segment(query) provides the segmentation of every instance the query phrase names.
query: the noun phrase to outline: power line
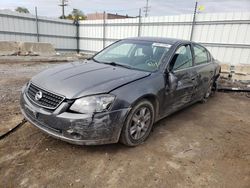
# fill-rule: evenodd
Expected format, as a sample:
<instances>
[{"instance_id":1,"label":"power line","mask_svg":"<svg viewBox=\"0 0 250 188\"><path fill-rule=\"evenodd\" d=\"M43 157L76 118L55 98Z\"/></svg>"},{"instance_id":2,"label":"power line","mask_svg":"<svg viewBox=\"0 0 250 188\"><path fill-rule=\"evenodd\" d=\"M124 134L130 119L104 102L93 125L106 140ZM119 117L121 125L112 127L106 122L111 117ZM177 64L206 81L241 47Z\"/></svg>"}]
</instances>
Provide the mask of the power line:
<instances>
[{"instance_id":1,"label":"power line","mask_svg":"<svg viewBox=\"0 0 250 188\"><path fill-rule=\"evenodd\" d=\"M104 9L107 11L117 12L121 12L130 11L137 10L140 8L132 8L128 9ZM100 10L102 10L101 8Z\"/></svg>"},{"instance_id":2,"label":"power line","mask_svg":"<svg viewBox=\"0 0 250 188\"><path fill-rule=\"evenodd\" d=\"M61 4L58 5L62 7L62 17L61 15L62 19L65 19L65 6L68 6L68 4L65 4L69 1L67 0L61 0Z\"/></svg>"}]
</instances>

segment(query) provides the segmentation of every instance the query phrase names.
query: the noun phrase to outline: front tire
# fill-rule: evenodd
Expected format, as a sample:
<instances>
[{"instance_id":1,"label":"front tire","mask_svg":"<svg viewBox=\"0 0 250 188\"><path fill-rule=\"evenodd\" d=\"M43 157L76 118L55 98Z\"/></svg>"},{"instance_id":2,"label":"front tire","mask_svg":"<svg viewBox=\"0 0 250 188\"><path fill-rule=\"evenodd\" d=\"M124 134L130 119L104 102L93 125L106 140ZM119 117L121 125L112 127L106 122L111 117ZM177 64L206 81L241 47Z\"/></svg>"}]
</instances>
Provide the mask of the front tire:
<instances>
[{"instance_id":1,"label":"front tire","mask_svg":"<svg viewBox=\"0 0 250 188\"><path fill-rule=\"evenodd\" d=\"M143 143L148 137L151 131L154 122L155 114L154 108L152 104L152 103L147 100L142 100L135 105L129 113L126 120L122 130L120 138L120 142L128 146L136 146Z\"/></svg>"}]
</instances>

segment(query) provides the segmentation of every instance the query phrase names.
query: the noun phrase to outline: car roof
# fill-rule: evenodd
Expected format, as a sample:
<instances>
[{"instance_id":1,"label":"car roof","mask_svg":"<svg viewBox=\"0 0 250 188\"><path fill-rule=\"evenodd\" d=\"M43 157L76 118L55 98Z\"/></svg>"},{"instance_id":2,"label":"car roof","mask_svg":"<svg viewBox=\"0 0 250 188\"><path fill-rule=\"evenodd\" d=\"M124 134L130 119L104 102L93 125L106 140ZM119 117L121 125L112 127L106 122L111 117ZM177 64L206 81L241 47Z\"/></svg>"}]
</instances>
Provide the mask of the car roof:
<instances>
[{"instance_id":1,"label":"car roof","mask_svg":"<svg viewBox=\"0 0 250 188\"><path fill-rule=\"evenodd\" d=\"M129 38L125 38L126 41L126 39L129 40L136 40L147 41L154 42L165 43L173 45L173 44L178 43L182 43L182 42L184 43L189 42L191 41L179 39L173 38L156 37L131 37Z\"/></svg>"}]
</instances>

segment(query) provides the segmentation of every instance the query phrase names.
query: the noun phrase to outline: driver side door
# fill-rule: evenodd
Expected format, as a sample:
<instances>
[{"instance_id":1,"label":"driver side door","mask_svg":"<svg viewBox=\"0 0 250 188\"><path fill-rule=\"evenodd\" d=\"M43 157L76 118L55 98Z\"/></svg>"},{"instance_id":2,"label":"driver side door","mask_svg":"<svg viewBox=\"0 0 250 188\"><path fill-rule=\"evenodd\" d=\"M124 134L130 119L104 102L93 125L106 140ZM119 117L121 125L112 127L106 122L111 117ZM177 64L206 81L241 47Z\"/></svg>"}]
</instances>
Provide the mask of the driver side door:
<instances>
[{"instance_id":1,"label":"driver side door","mask_svg":"<svg viewBox=\"0 0 250 188\"><path fill-rule=\"evenodd\" d=\"M172 90L167 89L165 95L165 100L164 104L165 114L167 115L181 108L190 102L193 94L195 82L195 79L197 74L194 67L193 66L193 58L190 44L185 44L187 45L182 45L178 47L171 59L169 65L169 74L173 74L171 75L176 78L174 79L176 83L175 89L170 89ZM171 84L168 79L167 84Z\"/></svg>"}]
</instances>

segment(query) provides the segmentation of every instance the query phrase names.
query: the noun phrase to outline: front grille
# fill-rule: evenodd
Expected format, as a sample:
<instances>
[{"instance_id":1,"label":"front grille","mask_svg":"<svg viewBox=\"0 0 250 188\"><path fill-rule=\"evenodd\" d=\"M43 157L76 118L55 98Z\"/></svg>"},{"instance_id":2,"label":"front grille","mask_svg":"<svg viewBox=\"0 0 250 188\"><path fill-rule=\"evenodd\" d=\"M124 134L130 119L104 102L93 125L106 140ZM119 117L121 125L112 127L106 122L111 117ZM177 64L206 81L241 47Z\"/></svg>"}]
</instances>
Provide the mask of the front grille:
<instances>
[{"instance_id":1,"label":"front grille","mask_svg":"<svg viewBox=\"0 0 250 188\"><path fill-rule=\"evenodd\" d=\"M58 107L64 99L64 97L57 95L40 88L35 85L31 83L29 86L27 93L29 98L36 104L43 107L50 109L54 109ZM35 95L40 91L42 92L42 98L41 98L38 100L35 99Z\"/></svg>"}]
</instances>

